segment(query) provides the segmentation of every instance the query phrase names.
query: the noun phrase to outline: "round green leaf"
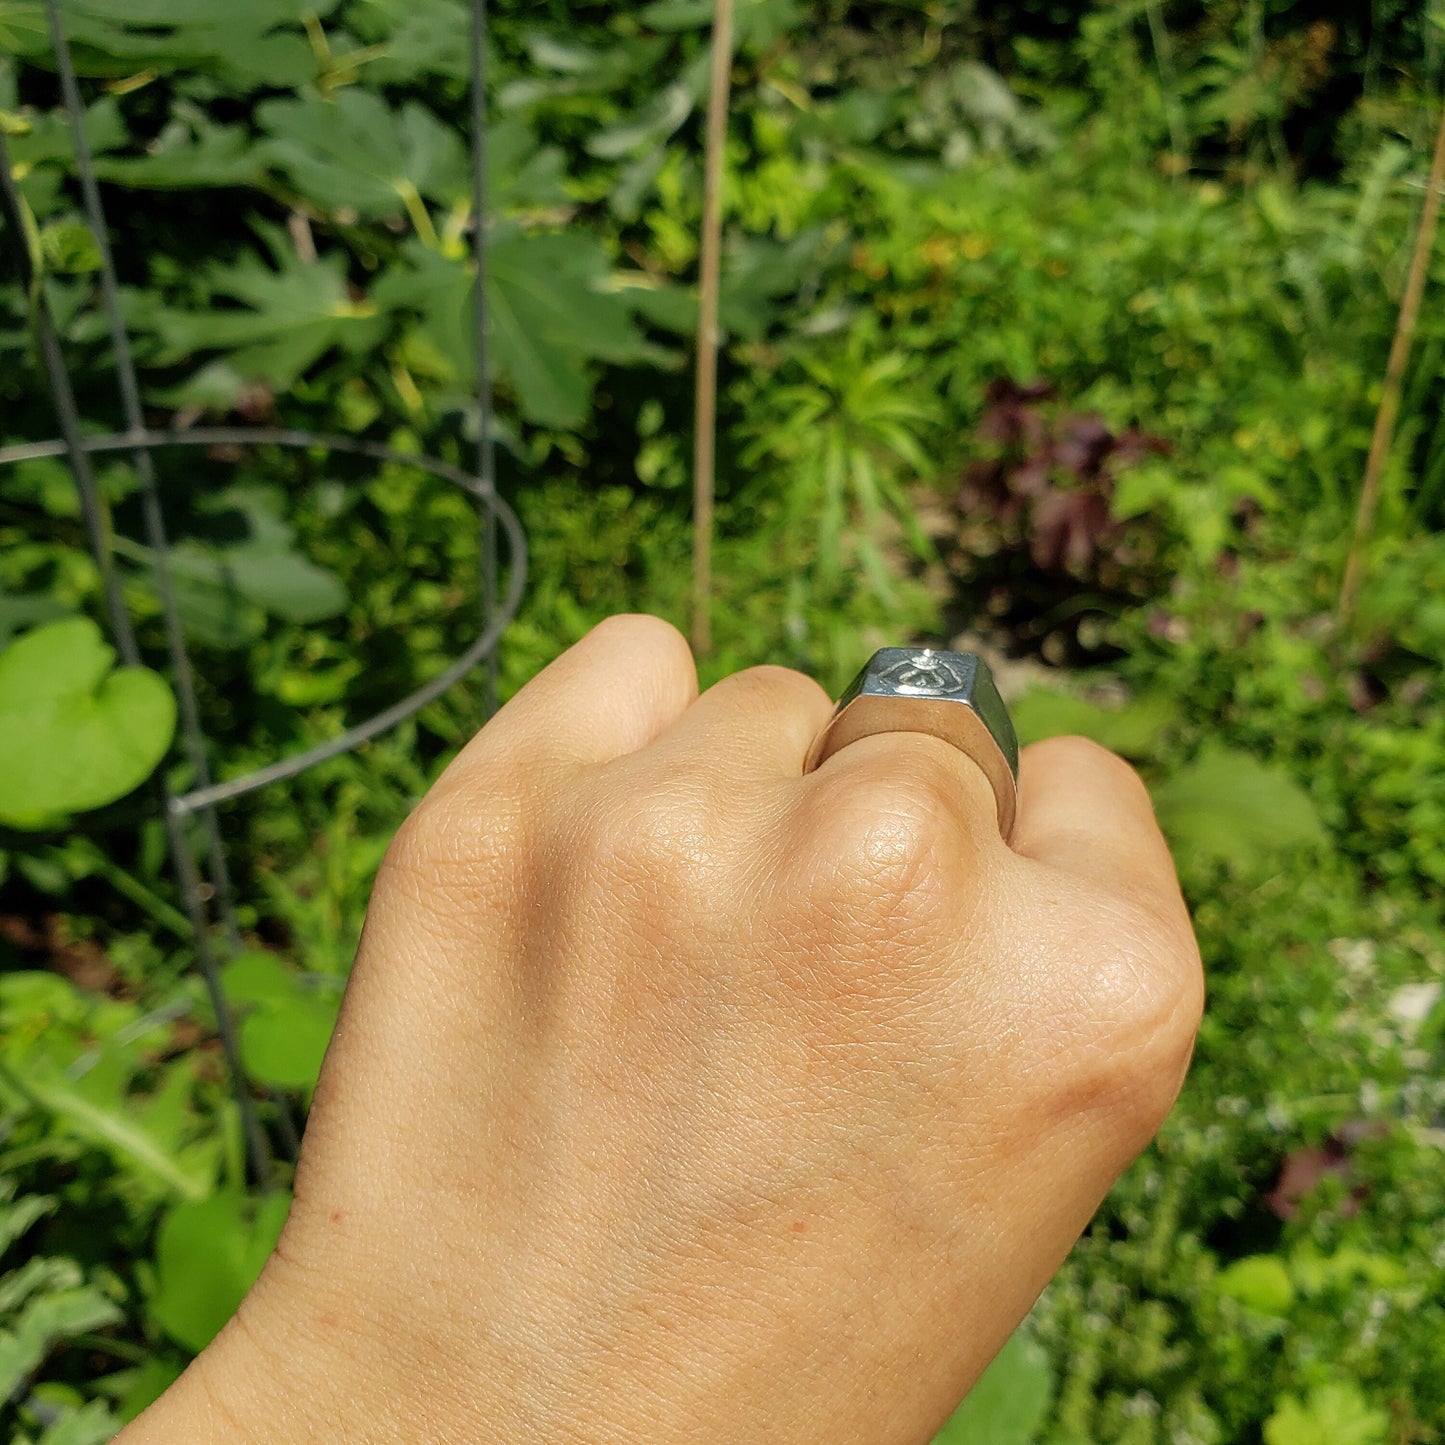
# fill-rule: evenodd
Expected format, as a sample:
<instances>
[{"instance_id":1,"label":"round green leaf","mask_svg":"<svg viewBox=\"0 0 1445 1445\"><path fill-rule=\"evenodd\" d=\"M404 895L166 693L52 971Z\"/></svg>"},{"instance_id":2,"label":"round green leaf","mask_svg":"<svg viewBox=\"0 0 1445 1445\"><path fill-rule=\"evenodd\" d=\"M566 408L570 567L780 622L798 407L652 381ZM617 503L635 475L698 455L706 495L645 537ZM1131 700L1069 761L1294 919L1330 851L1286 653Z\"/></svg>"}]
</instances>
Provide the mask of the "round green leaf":
<instances>
[{"instance_id":1,"label":"round green leaf","mask_svg":"<svg viewBox=\"0 0 1445 1445\"><path fill-rule=\"evenodd\" d=\"M27 631L0 654L0 822L18 828L40 828L59 822L71 814L99 807L127 794L146 779L165 755L175 728L175 702L160 676L142 667L113 669L115 655L89 618L69 618Z\"/></svg>"},{"instance_id":2,"label":"round green leaf","mask_svg":"<svg viewBox=\"0 0 1445 1445\"><path fill-rule=\"evenodd\" d=\"M318 992L295 974L291 973L275 955L251 950L238 956L223 972L222 981L227 1000L246 1009L240 1030L242 1053L248 1072L272 1086L287 1089L309 1089L314 1086L336 1021L340 998L336 992Z\"/></svg>"},{"instance_id":3,"label":"round green leaf","mask_svg":"<svg viewBox=\"0 0 1445 1445\"><path fill-rule=\"evenodd\" d=\"M259 1008L244 1020L241 1030L242 1053L248 1070L266 1083L285 1089L310 1089L315 1085L336 1021L336 1006L329 1001L312 995L298 994L287 1009Z\"/></svg>"},{"instance_id":4,"label":"round green leaf","mask_svg":"<svg viewBox=\"0 0 1445 1445\"><path fill-rule=\"evenodd\" d=\"M1275 1255L1257 1255L1239 1259L1220 1272L1215 1286L1219 1293L1234 1299L1246 1307L1258 1313L1275 1316L1286 1316L1294 1302L1295 1291L1285 1264Z\"/></svg>"}]
</instances>

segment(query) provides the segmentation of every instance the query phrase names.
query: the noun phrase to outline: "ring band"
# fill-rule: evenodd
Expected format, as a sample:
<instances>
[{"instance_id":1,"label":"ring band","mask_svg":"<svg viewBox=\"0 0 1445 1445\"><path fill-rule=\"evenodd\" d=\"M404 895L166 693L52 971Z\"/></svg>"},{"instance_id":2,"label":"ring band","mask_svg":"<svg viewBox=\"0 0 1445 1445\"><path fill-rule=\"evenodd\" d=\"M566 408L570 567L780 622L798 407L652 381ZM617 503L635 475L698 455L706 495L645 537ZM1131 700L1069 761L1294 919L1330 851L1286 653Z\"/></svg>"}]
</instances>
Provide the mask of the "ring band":
<instances>
[{"instance_id":1,"label":"ring band","mask_svg":"<svg viewBox=\"0 0 1445 1445\"><path fill-rule=\"evenodd\" d=\"M1018 745L1013 725L987 664L974 653L887 647L876 652L840 696L830 719L814 739L803 771L810 772L840 748L863 737L886 732L923 732L942 738L968 755L984 772L994 791L1000 833L1006 842L1012 833L1017 810Z\"/></svg>"}]
</instances>

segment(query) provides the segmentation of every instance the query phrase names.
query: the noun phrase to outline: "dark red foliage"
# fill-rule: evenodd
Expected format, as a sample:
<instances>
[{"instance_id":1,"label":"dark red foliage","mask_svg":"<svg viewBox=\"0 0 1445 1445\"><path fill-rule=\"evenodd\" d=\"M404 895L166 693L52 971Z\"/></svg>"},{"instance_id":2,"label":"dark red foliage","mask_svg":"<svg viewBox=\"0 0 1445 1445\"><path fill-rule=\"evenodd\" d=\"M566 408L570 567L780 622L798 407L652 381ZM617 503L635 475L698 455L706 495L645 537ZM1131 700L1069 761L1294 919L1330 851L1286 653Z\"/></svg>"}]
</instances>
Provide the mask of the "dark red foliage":
<instances>
[{"instance_id":1,"label":"dark red foliage","mask_svg":"<svg viewBox=\"0 0 1445 1445\"><path fill-rule=\"evenodd\" d=\"M1356 1120L1346 1122L1319 1147L1302 1147L1290 1153L1282 1161L1274 1189L1265 1198L1265 1204L1280 1218L1287 1221L1297 1217L1304 1199L1327 1177L1339 1177L1349 1189L1340 1204L1340 1212L1347 1217L1356 1213L1368 1192L1365 1184L1357 1179L1351 1157L1353 1149L1366 1140L1380 1137L1383 1129L1377 1121Z\"/></svg>"},{"instance_id":2,"label":"dark red foliage","mask_svg":"<svg viewBox=\"0 0 1445 1445\"><path fill-rule=\"evenodd\" d=\"M979 437L997 448L997 455L973 463L964 474L958 500L964 511L990 513L1002 524L1020 526L1034 564L1041 570L1082 578L1093 574L1100 556L1118 543L1123 530L1109 512L1118 471L1150 454L1167 455L1170 443L1133 427L1114 433L1096 413L1048 414L1043 405L1056 397L1054 387L1041 379L1021 384L1004 377L991 383L986 393L987 408L978 426Z\"/></svg>"}]
</instances>

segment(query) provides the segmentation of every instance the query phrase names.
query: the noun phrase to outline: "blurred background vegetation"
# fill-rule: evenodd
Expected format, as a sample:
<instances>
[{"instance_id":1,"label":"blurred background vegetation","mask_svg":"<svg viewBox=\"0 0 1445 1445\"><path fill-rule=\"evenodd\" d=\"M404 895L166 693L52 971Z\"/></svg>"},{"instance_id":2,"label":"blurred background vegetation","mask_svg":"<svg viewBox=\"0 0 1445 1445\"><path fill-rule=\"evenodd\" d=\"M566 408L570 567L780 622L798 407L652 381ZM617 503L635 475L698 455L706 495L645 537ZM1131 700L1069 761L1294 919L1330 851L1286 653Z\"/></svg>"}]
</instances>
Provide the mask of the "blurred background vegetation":
<instances>
[{"instance_id":1,"label":"blurred background vegetation","mask_svg":"<svg viewBox=\"0 0 1445 1445\"><path fill-rule=\"evenodd\" d=\"M906 639L980 647L994 660L1025 737L1084 731L1133 758L1151 784L1194 910L1210 976L1211 1004L1186 1094L1160 1139L1121 1182L1012 1347L944 1437L993 1445L1396 1445L1445 1440L1445 534L1445 256L1436 248L1354 610L1338 594L1445 89L1443 0L740 0L725 187L716 605L703 682L763 659L804 668L835 689L875 647ZM142 781L170 739L159 610L127 465L102 467L124 587L152 673L110 673L99 590L67 468L46 460L0 471L0 1418L10 1439L87 1445L142 1408L230 1314L280 1228L287 1178L249 1182L210 1010ZM466 7L458 0L66 1L149 417L159 425L270 421L362 436L468 465L472 454ZM710 0L501 2L492 22L492 281L502 489L528 530L532 579L499 654L503 697L607 612L646 609L685 624L690 585L691 366ZM477 538L469 503L418 471L316 453L217 449L159 455L188 641L223 777L338 733L436 673L475 634ZM260 1104L284 1154L279 1097L305 1108L386 839L481 714L481 683L464 683L391 734L225 812L248 949L227 974ZM118 425L116 392L41 6L0 0L0 118L29 220L0 235L0 441L53 435L17 254L39 263L89 427ZM173 748L161 763L178 789L191 777ZM103 759L96 738L125 734L130 751Z\"/></svg>"}]
</instances>

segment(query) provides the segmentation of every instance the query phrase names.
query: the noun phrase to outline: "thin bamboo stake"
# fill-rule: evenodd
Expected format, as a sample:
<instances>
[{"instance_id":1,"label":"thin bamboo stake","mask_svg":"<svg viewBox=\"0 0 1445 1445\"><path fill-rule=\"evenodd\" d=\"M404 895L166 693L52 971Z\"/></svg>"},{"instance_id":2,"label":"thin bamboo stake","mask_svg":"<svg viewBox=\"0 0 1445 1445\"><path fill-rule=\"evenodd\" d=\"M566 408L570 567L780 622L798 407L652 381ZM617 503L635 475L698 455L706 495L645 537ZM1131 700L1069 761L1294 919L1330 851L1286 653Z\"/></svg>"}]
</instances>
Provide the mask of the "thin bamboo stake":
<instances>
[{"instance_id":1,"label":"thin bamboo stake","mask_svg":"<svg viewBox=\"0 0 1445 1445\"><path fill-rule=\"evenodd\" d=\"M1364 551L1372 530L1384 474L1400 406L1402 386L1426 282L1438 222L1442 189L1445 185L1445 106L1443 110L1412 258L1385 375L1356 515L1354 534L1349 551L1338 606L1338 623L1343 631L1352 619L1364 571Z\"/></svg>"},{"instance_id":2,"label":"thin bamboo stake","mask_svg":"<svg viewBox=\"0 0 1445 1445\"><path fill-rule=\"evenodd\" d=\"M700 244L699 308L696 341L693 546L694 589L691 643L696 656L706 656L711 650L712 553L714 498L718 330L721 236L721 196L733 45L733 0L716 0L711 53L711 76L705 140L703 217Z\"/></svg>"}]
</instances>

